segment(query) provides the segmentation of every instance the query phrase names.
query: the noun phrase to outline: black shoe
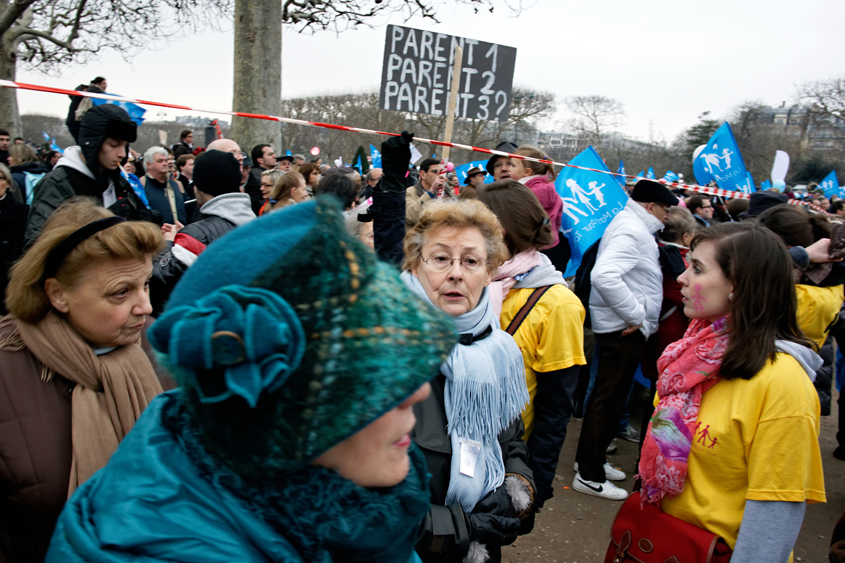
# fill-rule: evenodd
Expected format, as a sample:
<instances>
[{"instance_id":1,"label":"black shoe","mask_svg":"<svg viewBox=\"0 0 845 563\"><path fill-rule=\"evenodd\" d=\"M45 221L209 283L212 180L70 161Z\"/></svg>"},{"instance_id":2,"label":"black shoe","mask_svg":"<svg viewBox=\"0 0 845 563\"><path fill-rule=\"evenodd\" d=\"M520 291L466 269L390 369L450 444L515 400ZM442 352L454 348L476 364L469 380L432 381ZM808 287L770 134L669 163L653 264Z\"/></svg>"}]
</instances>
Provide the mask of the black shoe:
<instances>
[{"instance_id":1,"label":"black shoe","mask_svg":"<svg viewBox=\"0 0 845 563\"><path fill-rule=\"evenodd\" d=\"M834 457L839 460L845 461L845 449L841 446L839 446L834 450L833 455Z\"/></svg>"},{"instance_id":2,"label":"black shoe","mask_svg":"<svg viewBox=\"0 0 845 563\"><path fill-rule=\"evenodd\" d=\"M581 420L584 416L584 405L582 400L577 400L574 405L573 413L573 417Z\"/></svg>"}]
</instances>

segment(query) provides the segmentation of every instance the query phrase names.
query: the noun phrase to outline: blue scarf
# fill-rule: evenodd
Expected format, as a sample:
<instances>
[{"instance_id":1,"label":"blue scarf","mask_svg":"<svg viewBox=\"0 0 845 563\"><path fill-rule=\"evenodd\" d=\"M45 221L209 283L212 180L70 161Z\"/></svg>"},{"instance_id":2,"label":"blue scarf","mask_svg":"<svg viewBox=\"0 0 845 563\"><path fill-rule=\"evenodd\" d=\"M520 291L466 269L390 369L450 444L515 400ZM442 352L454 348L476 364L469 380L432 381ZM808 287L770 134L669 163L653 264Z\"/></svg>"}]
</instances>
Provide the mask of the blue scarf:
<instances>
[{"instance_id":1,"label":"blue scarf","mask_svg":"<svg viewBox=\"0 0 845 563\"><path fill-rule=\"evenodd\" d=\"M401 563L417 561L414 550L419 524L430 508L427 466L423 455L413 443L409 450L410 470L404 481L390 488L370 489L361 487L342 477L335 470L319 466L309 465L287 476L254 481L243 478L207 452L201 441L195 423L182 402L174 401L163 412L163 423L180 437L187 454L201 474L216 487L223 488L243 502L248 509L259 514L293 546L304 561L319 563L388 561Z\"/></svg>"},{"instance_id":2,"label":"blue scarf","mask_svg":"<svg viewBox=\"0 0 845 563\"><path fill-rule=\"evenodd\" d=\"M469 345L457 344L440 369L445 377L444 400L452 451L450 480L445 505L459 502L465 512L471 512L479 500L503 484L505 471L498 435L518 417L529 400L526 384L522 354L512 337L500 329L498 320L494 314L486 287L477 305L472 311L453 318L459 333L477 336L492 327L490 335ZM462 438L481 443L472 478L460 472L461 443ZM402 279L422 300L434 307L418 279L409 272L403 272Z\"/></svg>"}]
</instances>

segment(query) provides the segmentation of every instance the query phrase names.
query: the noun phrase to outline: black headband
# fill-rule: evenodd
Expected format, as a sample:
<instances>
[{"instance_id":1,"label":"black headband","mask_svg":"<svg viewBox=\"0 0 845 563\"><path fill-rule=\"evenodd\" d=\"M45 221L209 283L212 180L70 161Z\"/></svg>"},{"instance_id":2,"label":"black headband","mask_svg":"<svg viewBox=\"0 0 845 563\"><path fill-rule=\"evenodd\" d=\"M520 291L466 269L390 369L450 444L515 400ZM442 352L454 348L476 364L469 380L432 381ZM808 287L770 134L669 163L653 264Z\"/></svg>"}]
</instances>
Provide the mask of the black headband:
<instances>
[{"instance_id":1,"label":"black headband","mask_svg":"<svg viewBox=\"0 0 845 563\"><path fill-rule=\"evenodd\" d=\"M49 277L54 277L61 263L67 255L83 241L97 233L125 221L122 217L114 216L95 221L84 226L75 231L68 236L50 252L45 261L44 270L41 280L42 285Z\"/></svg>"}]
</instances>

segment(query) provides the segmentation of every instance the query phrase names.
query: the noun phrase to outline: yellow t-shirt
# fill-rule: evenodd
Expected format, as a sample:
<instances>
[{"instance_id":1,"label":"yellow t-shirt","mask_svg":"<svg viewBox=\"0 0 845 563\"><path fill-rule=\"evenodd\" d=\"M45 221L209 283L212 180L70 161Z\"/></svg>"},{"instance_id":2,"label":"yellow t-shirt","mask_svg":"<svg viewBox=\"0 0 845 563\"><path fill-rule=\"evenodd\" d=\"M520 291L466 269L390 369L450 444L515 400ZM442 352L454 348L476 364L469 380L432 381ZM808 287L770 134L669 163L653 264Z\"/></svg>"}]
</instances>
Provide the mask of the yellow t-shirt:
<instances>
[{"instance_id":1,"label":"yellow t-shirt","mask_svg":"<svg viewBox=\"0 0 845 563\"><path fill-rule=\"evenodd\" d=\"M536 372L551 372L586 363L584 355L583 328L585 316L585 309L576 295L563 285L556 284L551 287L536 304L513 336L523 355L527 386L530 400L522 414L525 427L525 441L529 438L534 426L534 409L533 405L537 390ZM523 289L511 289L503 302L502 313L500 319L501 327L504 331L522 307L527 302L534 290L530 288Z\"/></svg>"},{"instance_id":2,"label":"yellow t-shirt","mask_svg":"<svg viewBox=\"0 0 845 563\"><path fill-rule=\"evenodd\" d=\"M825 502L824 478L818 438L820 430L820 408L818 396L809 378L796 360L787 354L779 353L774 363L768 361L762 370L750 380L737 379L721 380L703 395L688 463L688 474L684 489L678 496L661 500L661 508L666 512L718 535L733 549L737 539L746 501Z\"/></svg>"},{"instance_id":3,"label":"yellow t-shirt","mask_svg":"<svg viewBox=\"0 0 845 563\"><path fill-rule=\"evenodd\" d=\"M797 300L797 319L799 326L807 337L814 341L820 347L824 344L831 326L836 320L845 296L843 292L845 286L841 285L826 287L819 287L800 284L795 284Z\"/></svg>"}]
</instances>

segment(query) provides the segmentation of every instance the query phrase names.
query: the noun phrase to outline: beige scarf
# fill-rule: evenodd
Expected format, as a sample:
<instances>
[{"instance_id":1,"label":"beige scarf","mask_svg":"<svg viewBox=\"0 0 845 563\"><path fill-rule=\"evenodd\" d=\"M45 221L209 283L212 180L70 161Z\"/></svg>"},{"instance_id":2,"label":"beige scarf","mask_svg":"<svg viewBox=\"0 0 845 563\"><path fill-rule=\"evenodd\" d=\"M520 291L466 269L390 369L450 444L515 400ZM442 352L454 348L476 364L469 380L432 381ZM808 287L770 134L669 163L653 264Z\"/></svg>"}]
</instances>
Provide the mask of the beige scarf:
<instances>
[{"instance_id":1,"label":"beige scarf","mask_svg":"<svg viewBox=\"0 0 845 563\"><path fill-rule=\"evenodd\" d=\"M0 321L0 327L12 323L16 328L22 345L16 346L14 333L0 345L0 349L21 349L24 345L43 365L41 377L43 381L50 381L54 374L59 374L76 384L71 401L72 464L68 492L68 497L83 483L105 465L152 399L162 392L162 387L147 357L138 343L122 346L99 357L72 327L58 315L52 312L36 324L29 324L9 316Z\"/></svg>"}]
</instances>

